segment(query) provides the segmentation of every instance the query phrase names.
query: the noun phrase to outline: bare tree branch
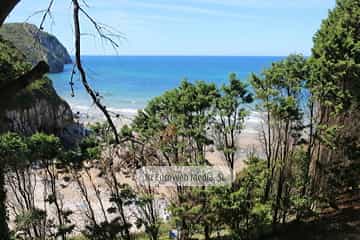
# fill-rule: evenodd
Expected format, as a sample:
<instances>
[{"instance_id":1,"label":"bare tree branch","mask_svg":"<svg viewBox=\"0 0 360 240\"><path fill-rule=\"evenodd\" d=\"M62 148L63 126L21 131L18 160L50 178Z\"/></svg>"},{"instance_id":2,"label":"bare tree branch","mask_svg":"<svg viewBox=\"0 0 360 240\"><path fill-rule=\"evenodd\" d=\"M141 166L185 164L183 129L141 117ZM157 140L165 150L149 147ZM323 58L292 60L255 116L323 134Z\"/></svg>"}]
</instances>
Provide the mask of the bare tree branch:
<instances>
[{"instance_id":1,"label":"bare tree branch","mask_svg":"<svg viewBox=\"0 0 360 240\"><path fill-rule=\"evenodd\" d=\"M77 69L79 70L81 81L85 89L88 93L98 108L102 111L106 118L114 134L116 143L120 144L120 139L116 128L109 113L106 109L106 106L103 105L98 97L89 84L87 80L87 76L85 71L82 65L81 58L81 35L79 19L79 12L81 8L80 7L78 0L72 0L73 4L73 16L75 32L75 57Z\"/></svg>"},{"instance_id":2,"label":"bare tree branch","mask_svg":"<svg viewBox=\"0 0 360 240\"><path fill-rule=\"evenodd\" d=\"M83 8L79 6L79 11L84 14L87 19L91 22L102 40L104 40L111 44L111 45L116 53L117 51L118 46L119 48L118 41L114 41L113 38L120 40L125 39L125 38L122 33L113 28L112 27L105 24L100 23L97 21L86 12ZM89 7L86 2L87 1L83 0L82 1L86 7Z\"/></svg>"},{"instance_id":3,"label":"bare tree branch","mask_svg":"<svg viewBox=\"0 0 360 240\"><path fill-rule=\"evenodd\" d=\"M54 0L50 0L49 4L43 16L39 27L39 31L42 31L44 28L44 24L47 16L50 16L48 17L52 18L51 11L51 9L54 3Z\"/></svg>"},{"instance_id":4,"label":"bare tree branch","mask_svg":"<svg viewBox=\"0 0 360 240\"><path fill-rule=\"evenodd\" d=\"M76 68L76 64L73 64L73 66L70 80L69 84L71 89L71 97L75 97L74 86L74 76L76 72L75 69Z\"/></svg>"}]
</instances>

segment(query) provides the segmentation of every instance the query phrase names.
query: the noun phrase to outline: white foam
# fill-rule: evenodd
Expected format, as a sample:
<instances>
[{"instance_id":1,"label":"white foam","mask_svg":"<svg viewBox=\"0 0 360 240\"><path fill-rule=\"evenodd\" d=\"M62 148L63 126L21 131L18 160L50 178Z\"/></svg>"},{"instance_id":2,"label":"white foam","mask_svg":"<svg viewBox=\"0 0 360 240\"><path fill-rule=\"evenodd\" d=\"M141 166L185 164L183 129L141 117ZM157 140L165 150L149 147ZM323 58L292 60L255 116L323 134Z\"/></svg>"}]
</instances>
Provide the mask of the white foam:
<instances>
[{"instance_id":1,"label":"white foam","mask_svg":"<svg viewBox=\"0 0 360 240\"><path fill-rule=\"evenodd\" d=\"M249 115L245 118L245 122L248 123L252 123L257 124L261 123L262 120L261 113L255 111L251 111Z\"/></svg>"},{"instance_id":2,"label":"white foam","mask_svg":"<svg viewBox=\"0 0 360 240\"><path fill-rule=\"evenodd\" d=\"M134 114L138 114L136 113L140 110L139 109L129 108L108 108L108 110L115 112L123 113Z\"/></svg>"},{"instance_id":3,"label":"white foam","mask_svg":"<svg viewBox=\"0 0 360 240\"><path fill-rule=\"evenodd\" d=\"M85 105L71 104L71 107L74 113L78 111L82 113L91 113L97 115L102 114L100 110L95 106L94 105L90 106L91 105ZM108 107L107 109L112 112L113 112L126 115L136 115L139 109L131 108L114 108Z\"/></svg>"},{"instance_id":4,"label":"white foam","mask_svg":"<svg viewBox=\"0 0 360 240\"><path fill-rule=\"evenodd\" d=\"M92 107L89 106L83 105L75 105L71 104L71 108L73 109L80 110L88 110Z\"/></svg>"}]
</instances>

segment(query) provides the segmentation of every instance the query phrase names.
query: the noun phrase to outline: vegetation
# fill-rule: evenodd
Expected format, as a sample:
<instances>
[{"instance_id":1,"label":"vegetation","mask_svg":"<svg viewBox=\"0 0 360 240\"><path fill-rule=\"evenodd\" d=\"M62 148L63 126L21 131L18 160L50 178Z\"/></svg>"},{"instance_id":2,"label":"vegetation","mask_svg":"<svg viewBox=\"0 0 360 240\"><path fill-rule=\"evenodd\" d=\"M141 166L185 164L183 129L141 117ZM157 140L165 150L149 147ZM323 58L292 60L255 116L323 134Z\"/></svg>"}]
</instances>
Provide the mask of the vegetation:
<instances>
[{"instance_id":1,"label":"vegetation","mask_svg":"<svg viewBox=\"0 0 360 240\"><path fill-rule=\"evenodd\" d=\"M335 205L336 196L350 187L357 188L360 183L355 173L359 171L359 136L357 133L359 130L359 125L353 120L358 118L359 114L359 94L360 90L359 79L359 43L360 37L358 33L358 21L360 14L360 1L355 1L344 0L337 2L336 8L329 13L329 17L324 20L319 31L315 34L313 52L311 59L309 61L311 68L310 88L319 106L317 110L318 120L318 131L317 135L321 145L318 150L318 155L314 160L314 164L313 174L315 179L313 183L313 191L317 194L321 194ZM323 187L318 188L319 185Z\"/></svg>"},{"instance_id":2,"label":"vegetation","mask_svg":"<svg viewBox=\"0 0 360 240\"><path fill-rule=\"evenodd\" d=\"M18 77L22 74L23 74L28 70L30 66L24 60L24 55L19 51L9 42L1 38L0 44L1 52L1 81L1 85L4 85L13 79L19 78Z\"/></svg>"},{"instance_id":3,"label":"vegetation","mask_svg":"<svg viewBox=\"0 0 360 240\"><path fill-rule=\"evenodd\" d=\"M30 69L31 65L26 62L23 54L13 46L10 42L5 40L0 37L0 87L11 83L11 81L19 77L23 74ZM12 101L8 101L5 106L1 107L8 109L21 108L25 108L30 106L37 100L42 98L54 104L60 104L62 101L57 95L52 85L51 80L46 77L44 77L36 81L31 84L25 89L16 95L11 97L15 99Z\"/></svg>"},{"instance_id":4,"label":"vegetation","mask_svg":"<svg viewBox=\"0 0 360 240\"><path fill-rule=\"evenodd\" d=\"M49 64L50 68L50 72L59 72L63 71L64 64L71 63L71 59L65 47L58 41L56 37L50 34L41 31L34 25L26 23L11 23L9 24L4 24L0 29L0 36L10 42L20 51L24 54L27 62L34 65L43 60Z\"/></svg>"},{"instance_id":5,"label":"vegetation","mask_svg":"<svg viewBox=\"0 0 360 240\"><path fill-rule=\"evenodd\" d=\"M3 40L0 36L0 114L0 132L4 132L15 129L24 134L28 134L32 132L36 129L50 133L56 133L60 125L66 125L72 121L72 116L70 108L66 102L58 96L52 84L51 80L45 76L37 78L19 92L13 93L14 85L22 84L25 80L20 77L30 70L31 66L24 60L23 54L16 49L10 42ZM18 125L21 121L21 126Z\"/></svg>"},{"instance_id":6,"label":"vegetation","mask_svg":"<svg viewBox=\"0 0 360 240\"><path fill-rule=\"evenodd\" d=\"M148 165L187 166L206 166L210 165L206 158L206 153L209 147L217 141L217 146L223 152L230 169L234 170L235 153L237 149L236 138L241 131L246 112L243 104L252 102L252 98L244 85L236 79L236 75L231 74L229 84L217 89L215 85L199 81L194 84L184 80L178 88L167 92L149 102L148 106L134 119L132 126L134 133L140 139L142 152L137 151L133 153L139 155L137 159L148 159L140 164ZM206 239L210 238L212 227L212 214L208 214L210 206L208 206L210 194L206 188L190 188L178 186L176 190L177 198L172 204L171 211L175 217L176 225L180 227L181 239L187 239L202 227ZM156 149L150 159L146 154L152 149Z\"/></svg>"},{"instance_id":7,"label":"vegetation","mask_svg":"<svg viewBox=\"0 0 360 240\"><path fill-rule=\"evenodd\" d=\"M355 121L359 115L359 83L360 39L358 23L360 18L360 0L338 0L335 9L331 11L314 38L313 55L309 58L295 54L274 63L260 74L250 76L250 86L243 84L234 73L230 75L228 83L220 87L203 81L191 82L185 80L177 87L151 100L145 108L139 112L130 125L122 128L119 136L111 132L109 124L98 124L91 127L92 132L77 145L70 149L65 149L57 137L40 133L28 137L13 133L5 133L0 138L0 238L7 239L12 235L17 238L32 239L70 239L77 229L85 239L163 239L166 232L171 228L178 229L178 239L185 240L197 237L207 240L224 237L231 239L259 239L284 232L286 236L298 226L307 230L310 222L320 226L329 221L326 215L332 208L335 213L348 202L353 202L359 191L359 135L360 125ZM221 153L227 166L234 175L231 186L173 187L174 192L167 200L171 219L163 219L161 215L160 190L150 185L127 184L119 175L132 176L136 170L144 166L211 166L207 153L214 147ZM240 150L237 144L250 108L254 104L263 117L260 135L262 155L255 151L249 151L245 169L235 172L236 153ZM81 195L84 207L81 212L84 224L80 227L72 219L73 211L65 208L61 192L71 183L78 187L72 190ZM1 67L14 77L27 67L16 62L17 57L10 52L0 54L3 63ZM42 179L42 207L36 200L34 190L38 177ZM12 216L15 227L10 235L7 225L8 216ZM132 229L142 229L143 234L133 234ZM15 198L5 198L10 192ZM97 181L104 183L101 188Z\"/></svg>"},{"instance_id":8,"label":"vegetation","mask_svg":"<svg viewBox=\"0 0 360 240\"><path fill-rule=\"evenodd\" d=\"M5 135L1 136L0 147L1 164L0 173L0 180L1 182L0 189L1 187L0 194L1 203L0 207L1 219L0 225L1 229L1 237L4 239L9 239L9 235L7 223L7 214L5 200L6 200L5 179L6 168L8 164L12 163L21 159L22 155L26 150L26 146L22 142L20 137L16 135L8 134L10 135Z\"/></svg>"}]
</instances>

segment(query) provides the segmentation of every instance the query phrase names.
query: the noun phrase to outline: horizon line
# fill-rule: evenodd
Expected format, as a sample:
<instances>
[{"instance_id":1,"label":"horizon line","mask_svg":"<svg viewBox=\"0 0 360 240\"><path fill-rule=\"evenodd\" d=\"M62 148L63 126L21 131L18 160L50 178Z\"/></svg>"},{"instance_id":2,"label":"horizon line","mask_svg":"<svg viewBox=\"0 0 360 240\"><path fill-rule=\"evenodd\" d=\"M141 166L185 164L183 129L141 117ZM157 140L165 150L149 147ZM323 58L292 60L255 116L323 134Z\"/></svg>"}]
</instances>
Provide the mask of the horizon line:
<instances>
[{"instance_id":1,"label":"horizon line","mask_svg":"<svg viewBox=\"0 0 360 240\"><path fill-rule=\"evenodd\" d=\"M118 54L117 55L107 54L102 55L100 54L82 54L82 56L97 57L286 57L290 55L192 55L168 54L126 54L122 55ZM310 56L304 55L302 56L307 57L309 57ZM74 57L74 55L70 54L71 57Z\"/></svg>"}]
</instances>

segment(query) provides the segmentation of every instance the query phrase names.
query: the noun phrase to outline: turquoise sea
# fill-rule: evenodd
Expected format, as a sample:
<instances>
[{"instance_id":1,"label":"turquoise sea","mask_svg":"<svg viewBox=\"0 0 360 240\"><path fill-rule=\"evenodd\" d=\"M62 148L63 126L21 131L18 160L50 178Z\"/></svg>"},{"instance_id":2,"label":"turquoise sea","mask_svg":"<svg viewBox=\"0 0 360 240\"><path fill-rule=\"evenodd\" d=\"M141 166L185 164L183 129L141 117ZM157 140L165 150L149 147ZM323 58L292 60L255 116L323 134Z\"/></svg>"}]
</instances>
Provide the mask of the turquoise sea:
<instances>
[{"instance_id":1,"label":"turquoise sea","mask_svg":"<svg viewBox=\"0 0 360 240\"><path fill-rule=\"evenodd\" d=\"M182 79L186 78L190 81L202 80L215 83L219 85L227 82L229 73L235 72L241 80L246 82L251 72L259 73L273 62L281 59L284 57L247 57L243 56L239 57L183 56L83 56L83 63L88 73L89 81L93 88L103 96L106 106L124 112L133 112L144 107L149 99L177 86ZM91 105L90 99L83 89L83 88L77 76L74 82L75 97L71 97L71 92L69 83L72 70L72 65L67 65L64 72L56 74L48 74L53 81L54 86L60 96L67 100L74 109L85 109Z\"/></svg>"}]
</instances>

